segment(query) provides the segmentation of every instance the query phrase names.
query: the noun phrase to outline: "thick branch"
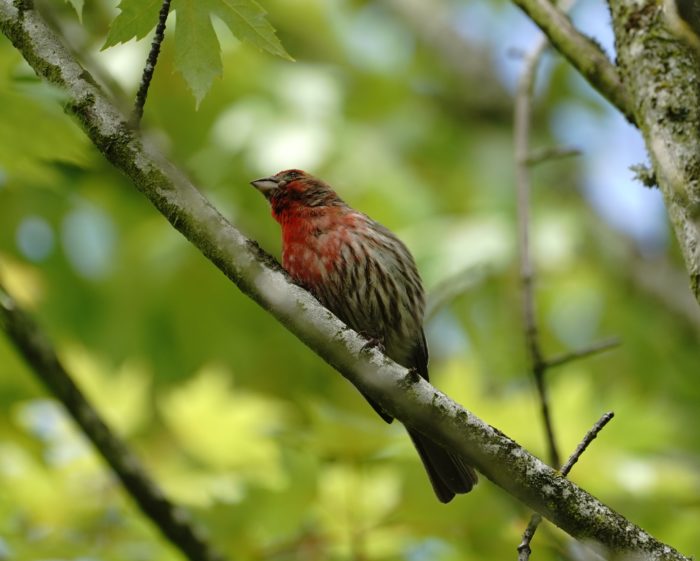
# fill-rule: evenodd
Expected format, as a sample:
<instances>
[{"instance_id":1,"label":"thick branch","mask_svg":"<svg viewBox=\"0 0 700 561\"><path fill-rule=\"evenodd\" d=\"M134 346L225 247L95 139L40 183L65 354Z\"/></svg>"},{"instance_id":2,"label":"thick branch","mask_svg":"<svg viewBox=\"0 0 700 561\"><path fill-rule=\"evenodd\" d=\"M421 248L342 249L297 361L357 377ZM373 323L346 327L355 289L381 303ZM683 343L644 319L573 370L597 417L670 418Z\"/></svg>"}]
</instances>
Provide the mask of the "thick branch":
<instances>
[{"instance_id":1,"label":"thick branch","mask_svg":"<svg viewBox=\"0 0 700 561\"><path fill-rule=\"evenodd\" d=\"M420 377L384 357L376 348L365 350L367 341L349 329L305 291L291 283L273 260L225 220L179 171L142 142L127 126L125 120L35 12L27 8L18 8L12 0L0 0L0 27L39 74L66 91L69 107L96 146L118 169L122 170L170 222L248 295L270 312L294 334L353 383L367 392L387 411L409 426L427 433L437 442L464 456L489 479L576 538L595 541L610 551L637 554L651 559L688 560L671 547L663 544L540 461L507 437L455 403Z\"/></svg>"},{"instance_id":2,"label":"thick branch","mask_svg":"<svg viewBox=\"0 0 700 561\"><path fill-rule=\"evenodd\" d=\"M630 122L635 122L635 117L630 99L617 70L600 48L593 40L577 31L568 17L548 0L513 0L540 28L547 36L552 45L568 60L595 89L622 112Z\"/></svg>"},{"instance_id":3,"label":"thick branch","mask_svg":"<svg viewBox=\"0 0 700 561\"><path fill-rule=\"evenodd\" d=\"M644 137L658 183L690 276L691 287L696 298L700 303L700 137L698 133L700 126L700 66L692 51L666 29L662 4L654 0L618 0L610 3L616 40L616 48L621 72L633 101L636 121Z\"/></svg>"},{"instance_id":4,"label":"thick branch","mask_svg":"<svg viewBox=\"0 0 700 561\"><path fill-rule=\"evenodd\" d=\"M28 314L23 311L6 291L0 285L0 326L41 381L63 405L113 470L140 508L156 525L167 538L191 561L219 561L223 558L215 553L194 527L187 512L170 502L154 482L150 479L138 460L118 437L114 435L96 411L83 395L61 363L50 341Z\"/></svg>"}]
</instances>

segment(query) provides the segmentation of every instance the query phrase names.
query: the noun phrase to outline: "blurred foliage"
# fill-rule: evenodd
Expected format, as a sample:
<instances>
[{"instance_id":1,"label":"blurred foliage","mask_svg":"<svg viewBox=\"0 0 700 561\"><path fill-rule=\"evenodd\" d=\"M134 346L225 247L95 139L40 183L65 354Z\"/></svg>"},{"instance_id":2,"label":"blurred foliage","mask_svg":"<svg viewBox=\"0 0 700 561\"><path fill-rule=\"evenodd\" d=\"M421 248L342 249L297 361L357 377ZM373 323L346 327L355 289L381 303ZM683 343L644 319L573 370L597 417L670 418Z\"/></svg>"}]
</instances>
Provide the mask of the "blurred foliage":
<instances>
[{"instance_id":1,"label":"blurred foliage","mask_svg":"<svg viewBox=\"0 0 700 561\"><path fill-rule=\"evenodd\" d=\"M0 49L0 276L11 292L40 318L79 384L173 498L191 509L216 545L235 560L475 560L512 558L530 513L487 481L447 506L437 503L403 428L383 424L351 386L242 294L178 235L92 147L61 107L62 94L39 82L4 37ZM542 457L544 438L523 348L514 220L510 92L523 62L508 50L529 48L534 34L524 18L505 2L446 0L434 3L435 21L409 17L413 2L270 0L263 5L295 64L240 43L216 20L224 70L197 110L184 80L174 72L177 55L170 26L145 110L145 134L175 161L237 226L277 256L280 231L248 180L289 167L306 168L328 180L347 200L397 232L413 250L429 291L456 283L479 267L480 275L436 310L426 327L432 354L431 375L435 385ZM655 535L689 555L700 551L700 459L699 312L689 293L678 254L665 223L641 238L607 217L630 216L638 227L650 224L640 208L662 214L656 193L632 185L629 208L615 198L627 176L624 141L600 151L616 126L608 109L555 57L544 67L533 146L590 140L584 159L550 162L535 169L533 240L538 272L538 308L544 348L553 355L617 334L624 343L616 350L550 372L554 420L562 455L566 456L604 410L617 415L571 473L572 479ZM8 344L0 336L0 559L174 560L180 558L136 508L97 455ZM117 10L113 1L39 4L95 74L122 101L134 96L149 40L101 50ZM579 559L576 545L557 529L545 524L532 545L539 560ZM450 45L470 66L459 67L423 24L446 28L464 42ZM590 187L603 168L603 203ZM83 11L80 24L71 5Z\"/></svg>"}]
</instances>

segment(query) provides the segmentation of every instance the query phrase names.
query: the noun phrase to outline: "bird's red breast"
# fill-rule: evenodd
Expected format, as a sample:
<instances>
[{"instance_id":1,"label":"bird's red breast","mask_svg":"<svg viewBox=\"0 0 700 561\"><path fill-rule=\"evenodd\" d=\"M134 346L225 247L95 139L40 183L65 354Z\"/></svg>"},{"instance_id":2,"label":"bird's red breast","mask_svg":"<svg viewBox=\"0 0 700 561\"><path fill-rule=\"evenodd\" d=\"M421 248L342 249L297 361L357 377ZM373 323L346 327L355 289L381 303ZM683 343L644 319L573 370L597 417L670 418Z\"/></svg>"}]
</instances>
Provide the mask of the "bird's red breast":
<instances>
[{"instance_id":1,"label":"bird's red breast","mask_svg":"<svg viewBox=\"0 0 700 561\"><path fill-rule=\"evenodd\" d=\"M322 213L318 208L299 205L291 205L275 216L282 228L282 255L283 265L293 278L305 285L321 281L333 272L345 258L341 250L350 244L358 219L355 213L345 206L324 207Z\"/></svg>"}]
</instances>

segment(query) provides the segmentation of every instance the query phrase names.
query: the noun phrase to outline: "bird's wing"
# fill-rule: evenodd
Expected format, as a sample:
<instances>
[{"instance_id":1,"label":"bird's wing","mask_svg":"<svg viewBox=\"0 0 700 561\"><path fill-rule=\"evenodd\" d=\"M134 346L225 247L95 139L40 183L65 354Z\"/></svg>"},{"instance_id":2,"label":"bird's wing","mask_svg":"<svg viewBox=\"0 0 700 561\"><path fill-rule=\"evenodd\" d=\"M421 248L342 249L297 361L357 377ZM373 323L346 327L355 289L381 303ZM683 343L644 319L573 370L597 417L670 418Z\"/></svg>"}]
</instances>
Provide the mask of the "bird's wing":
<instances>
[{"instance_id":1,"label":"bird's wing","mask_svg":"<svg viewBox=\"0 0 700 561\"><path fill-rule=\"evenodd\" d=\"M425 336L423 330L421 330L419 340L413 352L412 363L405 366L416 370L420 376L429 381L428 368L428 351ZM393 422L393 417L388 414L371 398L362 390L358 388L359 391L377 413L388 423Z\"/></svg>"},{"instance_id":2,"label":"bird's wing","mask_svg":"<svg viewBox=\"0 0 700 561\"><path fill-rule=\"evenodd\" d=\"M429 360L426 338L423 330L421 329L419 340L414 348L412 364L406 366L411 366L425 379L429 382L428 365L428 358Z\"/></svg>"},{"instance_id":3,"label":"bird's wing","mask_svg":"<svg viewBox=\"0 0 700 561\"><path fill-rule=\"evenodd\" d=\"M358 388L358 390L377 413L385 422L390 423L393 421L393 417L388 414L371 398L362 390Z\"/></svg>"}]
</instances>

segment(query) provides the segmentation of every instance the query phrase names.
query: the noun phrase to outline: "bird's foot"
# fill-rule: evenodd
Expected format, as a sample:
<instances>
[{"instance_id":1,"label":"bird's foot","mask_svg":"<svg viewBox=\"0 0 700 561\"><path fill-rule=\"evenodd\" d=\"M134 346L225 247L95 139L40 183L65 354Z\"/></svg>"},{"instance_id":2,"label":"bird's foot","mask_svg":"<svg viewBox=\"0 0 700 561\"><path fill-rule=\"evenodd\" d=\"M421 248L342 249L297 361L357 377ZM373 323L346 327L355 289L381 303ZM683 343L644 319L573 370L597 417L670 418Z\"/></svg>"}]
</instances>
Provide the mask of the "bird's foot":
<instances>
[{"instance_id":1,"label":"bird's foot","mask_svg":"<svg viewBox=\"0 0 700 561\"><path fill-rule=\"evenodd\" d=\"M383 355L385 352L385 348L384 343L382 339L370 336L360 332L360 336L361 335L368 340L362 347L361 352L365 352L374 349L378 349Z\"/></svg>"}]
</instances>

